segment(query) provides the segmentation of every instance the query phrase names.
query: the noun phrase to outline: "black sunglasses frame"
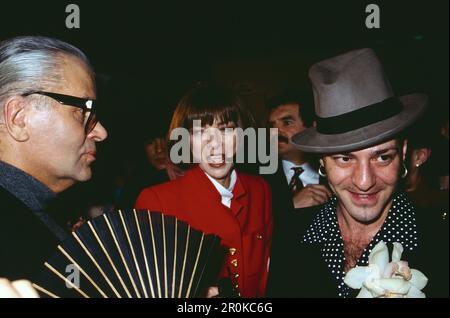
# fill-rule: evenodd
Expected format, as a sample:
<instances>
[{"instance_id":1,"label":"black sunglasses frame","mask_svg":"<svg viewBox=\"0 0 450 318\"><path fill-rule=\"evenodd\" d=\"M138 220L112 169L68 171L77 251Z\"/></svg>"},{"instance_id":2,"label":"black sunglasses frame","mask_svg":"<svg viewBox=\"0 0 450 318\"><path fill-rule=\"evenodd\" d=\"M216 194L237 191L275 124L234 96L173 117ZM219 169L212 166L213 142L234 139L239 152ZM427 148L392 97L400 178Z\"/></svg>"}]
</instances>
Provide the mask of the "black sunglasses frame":
<instances>
[{"instance_id":1,"label":"black sunglasses frame","mask_svg":"<svg viewBox=\"0 0 450 318\"><path fill-rule=\"evenodd\" d=\"M86 99L69 95L43 91L33 91L25 93L21 95L25 97L34 94L43 95L51 98L57 102L62 105L77 107L82 109L86 112L89 112L89 115L85 125L85 133L88 134L93 130L98 122L96 114L96 104L97 106L96 100L90 99Z\"/></svg>"}]
</instances>

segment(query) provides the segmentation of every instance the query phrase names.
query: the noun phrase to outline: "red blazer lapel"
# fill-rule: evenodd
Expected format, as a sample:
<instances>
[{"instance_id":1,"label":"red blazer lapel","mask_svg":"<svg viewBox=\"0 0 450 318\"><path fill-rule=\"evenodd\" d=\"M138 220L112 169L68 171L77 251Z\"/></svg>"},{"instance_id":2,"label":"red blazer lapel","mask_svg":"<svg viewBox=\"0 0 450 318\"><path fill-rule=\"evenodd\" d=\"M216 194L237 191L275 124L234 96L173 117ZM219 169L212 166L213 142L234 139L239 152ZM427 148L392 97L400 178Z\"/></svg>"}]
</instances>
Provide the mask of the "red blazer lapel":
<instances>
[{"instance_id":1,"label":"red blazer lapel","mask_svg":"<svg viewBox=\"0 0 450 318\"><path fill-rule=\"evenodd\" d=\"M233 196L231 206L231 210L233 214L233 215L237 217L243 210L244 206L248 206L247 203L247 192L242 180L238 173L235 187L233 191Z\"/></svg>"},{"instance_id":2,"label":"red blazer lapel","mask_svg":"<svg viewBox=\"0 0 450 318\"><path fill-rule=\"evenodd\" d=\"M185 174L182 187L186 187L189 198L190 206L198 206L195 215L191 215L192 218L196 219L199 224L205 224L209 230L224 238L231 237L238 239L240 236L240 226L237 220L227 207L221 203L221 197L219 193L200 167L194 167ZM237 243L235 242L222 242L228 245Z\"/></svg>"}]
</instances>

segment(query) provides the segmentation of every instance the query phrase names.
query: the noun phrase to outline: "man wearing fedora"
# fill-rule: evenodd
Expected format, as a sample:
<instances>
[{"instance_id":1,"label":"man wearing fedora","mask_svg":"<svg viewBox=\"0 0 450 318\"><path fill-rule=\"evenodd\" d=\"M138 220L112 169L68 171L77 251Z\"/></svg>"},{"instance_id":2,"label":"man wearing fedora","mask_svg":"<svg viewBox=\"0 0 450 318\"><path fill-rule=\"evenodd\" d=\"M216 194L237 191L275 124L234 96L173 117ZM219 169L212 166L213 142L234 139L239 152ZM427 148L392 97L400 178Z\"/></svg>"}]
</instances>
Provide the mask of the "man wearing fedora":
<instances>
[{"instance_id":1,"label":"man wearing fedora","mask_svg":"<svg viewBox=\"0 0 450 318\"><path fill-rule=\"evenodd\" d=\"M267 295L274 297L353 297L359 292L343 283L346 273L357 266L367 266L372 249L381 241L385 242L391 251L394 242L401 244L405 248L401 259L408 262L410 267L421 271L429 280L423 291L427 297L448 297L448 220L438 220L416 209L406 195L397 188L400 178L405 178L408 172L404 163L407 146L403 131L420 116L426 107L428 100L427 95L417 94L395 97L379 60L372 49L360 49L317 63L310 68L309 75L313 88L317 125L293 137L293 143L302 151L321 155L319 173L327 178L334 195L327 203L311 213L302 213L285 233L287 243L283 254L271 258ZM384 289L385 295L390 294L390 290ZM415 296L424 296L420 292Z\"/></svg>"}]
</instances>

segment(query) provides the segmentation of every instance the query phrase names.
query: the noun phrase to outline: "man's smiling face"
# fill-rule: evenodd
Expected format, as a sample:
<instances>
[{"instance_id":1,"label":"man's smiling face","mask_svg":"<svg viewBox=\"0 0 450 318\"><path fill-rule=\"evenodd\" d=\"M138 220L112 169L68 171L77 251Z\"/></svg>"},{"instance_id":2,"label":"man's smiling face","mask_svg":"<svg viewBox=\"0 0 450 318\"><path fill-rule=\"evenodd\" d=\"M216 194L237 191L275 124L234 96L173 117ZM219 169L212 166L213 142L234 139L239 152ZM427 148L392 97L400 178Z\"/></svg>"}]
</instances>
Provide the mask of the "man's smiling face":
<instances>
[{"instance_id":1,"label":"man's smiling face","mask_svg":"<svg viewBox=\"0 0 450 318\"><path fill-rule=\"evenodd\" d=\"M357 221L363 223L369 223L379 218L381 214L388 211L391 205L393 192L394 192L398 181L403 155L406 151L406 141L403 145L399 145L400 141L394 139L365 149L348 153L343 153L324 156L321 160L321 164L325 166L328 179L330 186L339 200L338 207L339 212L350 216Z\"/></svg>"}]
</instances>

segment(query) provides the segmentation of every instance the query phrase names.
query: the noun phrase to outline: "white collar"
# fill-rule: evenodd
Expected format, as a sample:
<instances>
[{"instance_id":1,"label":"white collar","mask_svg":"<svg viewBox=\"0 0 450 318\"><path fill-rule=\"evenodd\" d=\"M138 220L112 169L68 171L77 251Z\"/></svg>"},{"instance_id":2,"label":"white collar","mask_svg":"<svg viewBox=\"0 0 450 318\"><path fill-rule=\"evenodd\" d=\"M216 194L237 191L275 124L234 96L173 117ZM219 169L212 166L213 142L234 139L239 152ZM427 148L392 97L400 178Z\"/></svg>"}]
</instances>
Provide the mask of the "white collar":
<instances>
[{"instance_id":1,"label":"white collar","mask_svg":"<svg viewBox=\"0 0 450 318\"><path fill-rule=\"evenodd\" d=\"M237 174L235 170L233 170L231 174L231 178L229 187L227 189L216 180L210 176L205 172L204 173L213 184L221 196L222 200L221 199L222 204L223 204L229 208L230 208L231 204L231 200L233 197L233 192L237 179Z\"/></svg>"}]
</instances>

